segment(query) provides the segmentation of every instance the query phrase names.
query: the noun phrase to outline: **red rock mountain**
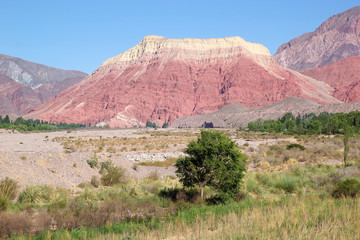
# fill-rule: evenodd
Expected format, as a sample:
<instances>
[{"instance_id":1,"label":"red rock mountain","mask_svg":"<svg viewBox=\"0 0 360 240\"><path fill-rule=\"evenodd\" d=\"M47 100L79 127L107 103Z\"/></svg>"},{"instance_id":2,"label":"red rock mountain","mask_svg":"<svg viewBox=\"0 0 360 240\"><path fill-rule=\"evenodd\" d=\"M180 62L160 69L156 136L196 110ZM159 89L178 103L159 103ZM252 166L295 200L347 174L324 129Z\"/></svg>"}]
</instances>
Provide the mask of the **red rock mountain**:
<instances>
[{"instance_id":1,"label":"red rock mountain","mask_svg":"<svg viewBox=\"0 0 360 240\"><path fill-rule=\"evenodd\" d=\"M334 88L333 96L340 100L344 102L360 102L360 56L353 56L319 68L307 70L302 72L304 74L325 82Z\"/></svg>"},{"instance_id":2,"label":"red rock mountain","mask_svg":"<svg viewBox=\"0 0 360 240\"><path fill-rule=\"evenodd\" d=\"M42 103L44 103L54 96L58 93L79 82L87 76L84 72L64 70L50 67L32 62L26 61L22 59L0 54L0 73L1 77L0 84L0 91L3 96L7 96L0 103L0 114L10 114L21 115L27 113Z\"/></svg>"},{"instance_id":3,"label":"red rock mountain","mask_svg":"<svg viewBox=\"0 0 360 240\"><path fill-rule=\"evenodd\" d=\"M36 106L40 105L41 102L37 95L31 88L19 83L12 79L0 73L0 115L11 114L20 115L25 112L29 112L31 110Z\"/></svg>"},{"instance_id":4,"label":"red rock mountain","mask_svg":"<svg viewBox=\"0 0 360 240\"><path fill-rule=\"evenodd\" d=\"M351 56L360 56L360 7L355 7L331 17L323 23L313 32L307 33L295 38L288 42L281 45L274 56L275 59L281 66L295 70L300 70L311 69L323 66Z\"/></svg>"},{"instance_id":5,"label":"red rock mountain","mask_svg":"<svg viewBox=\"0 0 360 240\"><path fill-rule=\"evenodd\" d=\"M226 105L237 103L249 108L264 106L292 96L297 96L310 99L322 104L326 104L340 102L328 94L332 89L326 84L294 71L282 68L274 61L269 52L265 47L259 44L249 43L238 37L219 39L168 39L157 36L148 36L133 48L104 62L96 71L81 82L66 90L47 103L38 108L28 116L54 122L62 121L89 124L108 124L112 127L121 127L139 125L144 125L148 119L160 125L165 122L171 122L178 117L201 114L216 110Z\"/></svg>"}]
</instances>

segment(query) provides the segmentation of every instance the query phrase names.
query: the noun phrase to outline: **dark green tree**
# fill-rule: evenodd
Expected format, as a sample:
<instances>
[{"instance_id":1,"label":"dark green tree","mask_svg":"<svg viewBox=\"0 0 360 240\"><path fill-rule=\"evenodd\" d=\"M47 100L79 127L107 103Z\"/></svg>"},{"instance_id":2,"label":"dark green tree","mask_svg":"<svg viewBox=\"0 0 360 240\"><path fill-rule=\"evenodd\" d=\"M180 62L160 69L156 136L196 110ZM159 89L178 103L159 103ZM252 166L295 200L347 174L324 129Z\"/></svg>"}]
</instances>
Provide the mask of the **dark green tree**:
<instances>
[{"instance_id":1,"label":"dark green tree","mask_svg":"<svg viewBox=\"0 0 360 240\"><path fill-rule=\"evenodd\" d=\"M3 120L3 123L8 124L11 122L9 117L7 114Z\"/></svg>"},{"instance_id":2,"label":"dark green tree","mask_svg":"<svg viewBox=\"0 0 360 240\"><path fill-rule=\"evenodd\" d=\"M208 185L219 192L232 196L238 191L242 179L246 170L246 155L240 152L236 143L219 131L208 131L202 130L201 135L196 141L192 140L184 151L184 152L189 155L178 159L175 165L177 175L185 187L192 187L196 185L200 188L200 193L202 199L203 197L203 188Z\"/></svg>"},{"instance_id":3,"label":"dark green tree","mask_svg":"<svg viewBox=\"0 0 360 240\"><path fill-rule=\"evenodd\" d=\"M283 124L284 123L289 120L294 120L295 118L291 112L288 112L284 115L283 116L280 120Z\"/></svg>"}]
</instances>

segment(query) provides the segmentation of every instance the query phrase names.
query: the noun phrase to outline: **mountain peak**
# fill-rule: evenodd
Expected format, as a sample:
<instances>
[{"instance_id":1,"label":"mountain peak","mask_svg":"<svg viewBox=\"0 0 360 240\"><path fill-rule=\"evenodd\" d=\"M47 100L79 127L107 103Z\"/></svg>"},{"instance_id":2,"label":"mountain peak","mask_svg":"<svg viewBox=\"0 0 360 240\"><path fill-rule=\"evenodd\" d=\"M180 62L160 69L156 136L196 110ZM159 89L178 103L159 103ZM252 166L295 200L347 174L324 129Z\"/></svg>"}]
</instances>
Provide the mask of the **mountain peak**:
<instances>
[{"instance_id":1,"label":"mountain peak","mask_svg":"<svg viewBox=\"0 0 360 240\"><path fill-rule=\"evenodd\" d=\"M269 51L267 48L260 44L248 42L240 37L214 38L215 39L195 39L191 38L177 39L170 39L160 36L149 35L143 38L139 44L123 53L109 59L102 64L102 67L119 62L131 62L143 57L149 56L152 57L171 49L169 57L174 58L182 58L180 59L192 58L203 59L217 57L224 57L233 55L242 52L249 55L260 55L271 56ZM194 55L194 50L197 53Z\"/></svg>"},{"instance_id":2,"label":"mountain peak","mask_svg":"<svg viewBox=\"0 0 360 240\"><path fill-rule=\"evenodd\" d=\"M323 66L351 56L360 56L360 7L354 7L346 11L335 15L334 15L321 24L314 32L306 33L293 39L288 42L281 45L278 49L274 56L275 59L281 66L295 70L300 70L311 69Z\"/></svg>"}]
</instances>

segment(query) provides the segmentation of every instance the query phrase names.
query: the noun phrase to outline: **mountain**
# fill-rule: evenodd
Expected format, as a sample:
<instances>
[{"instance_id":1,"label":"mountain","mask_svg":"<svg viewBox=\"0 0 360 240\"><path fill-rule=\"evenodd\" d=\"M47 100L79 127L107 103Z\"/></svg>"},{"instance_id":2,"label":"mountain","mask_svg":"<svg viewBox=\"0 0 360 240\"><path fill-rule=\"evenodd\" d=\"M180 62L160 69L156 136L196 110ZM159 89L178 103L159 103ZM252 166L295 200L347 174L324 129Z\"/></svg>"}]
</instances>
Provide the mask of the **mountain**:
<instances>
[{"instance_id":1,"label":"mountain","mask_svg":"<svg viewBox=\"0 0 360 240\"><path fill-rule=\"evenodd\" d=\"M31 110L36 106L42 104L37 94L29 87L22 84L18 83L12 79L0 73L0 115L10 114L19 115L25 112L29 112Z\"/></svg>"},{"instance_id":2,"label":"mountain","mask_svg":"<svg viewBox=\"0 0 360 240\"><path fill-rule=\"evenodd\" d=\"M103 125L108 124L112 127L128 127L144 125L148 120L160 125L166 122L171 123L174 119L184 116L203 114L217 110L226 105L238 103L248 108L264 106L292 96L297 96L310 99L322 104L327 104L340 102L328 94L332 89L326 84L294 71L282 68L273 59L268 50L262 45L247 42L239 37L234 37L219 39L168 39L158 36L147 36L135 47L106 61L95 71L81 82L66 90L28 115L52 122L60 121Z\"/></svg>"},{"instance_id":3,"label":"mountain","mask_svg":"<svg viewBox=\"0 0 360 240\"><path fill-rule=\"evenodd\" d=\"M27 61L22 59L0 54L0 77L1 75L0 89L2 95L6 94L6 100L2 98L0 110L0 114L12 114L21 115L28 112L37 106L47 101L60 92L80 81L88 75L82 72L69 70L62 70ZM4 89L7 89L8 93L4 92Z\"/></svg>"},{"instance_id":4,"label":"mountain","mask_svg":"<svg viewBox=\"0 0 360 240\"><path fill-rule=\"evenodd\" d=\"M333 96L340 100L344 102L360 102L360 56L354 56L347 58L319 68L302 71L303 75L307 75L319 80L323 81L327 83L334 88Z\"/></svg>"},{"instance_id":5,"label":"mountain","mask_svg":"<svg viewBox=\"0 0 360 240\"><path fill-rule=\"evenodd\" d=\"M314 32L306 33L289 41L280 46L274 56L275 60L282 66L294 70L300 70L311 69L327 65L342 59L352 56L360 56L360 7L355 7L331 17L321 24Z\"/></svg>"},{"instance_id":6,"label":"mountain","mask_svg":"<svg viewBox=\"0 0 360 240\"><path fill-rule=\"evenodd\" d=\"M270 105L261 108L247 109L235 112L231 110L229 111L225 109L225 107L215 112L199 116L189 116L178 118L172 123L170 127L175 128L196 128L213 127L217 128L232 127L237 127L239 126L246 127L249 122L255 121L261 118L263 120L275 120L281 118L286 112L292 112L294 116L310 113L320 114L322 112L336 113L341 112L347 113L353 111L360 111L360 103L347 103L331 104L323 106L311 100L295 97L291 97Z\"/></svg>"}]
</instances>

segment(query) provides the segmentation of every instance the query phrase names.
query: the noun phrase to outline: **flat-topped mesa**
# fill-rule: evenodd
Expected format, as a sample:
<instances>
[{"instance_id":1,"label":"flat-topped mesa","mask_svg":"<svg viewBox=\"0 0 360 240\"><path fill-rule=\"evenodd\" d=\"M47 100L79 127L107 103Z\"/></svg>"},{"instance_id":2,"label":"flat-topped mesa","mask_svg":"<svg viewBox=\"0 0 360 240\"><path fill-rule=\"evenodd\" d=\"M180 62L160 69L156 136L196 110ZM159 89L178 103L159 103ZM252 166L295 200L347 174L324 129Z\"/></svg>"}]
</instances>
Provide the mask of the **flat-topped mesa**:
<instances>
[{"instance_id":1,"label":"flat-topped mesa","mask_svg":"<svg viewBox=\"0 0 360 240\"><path fill-rule=\"evenodd\" d=\"M195 60L207 58L226 57L233 56L241 53L245 54L271 56L270 52L267 48L260 44L247 42L240 37L217 38L211 39L193 39L189 38L181 39L169 39L159 36L150 35L143 38L143 39L139 44L123 53L109 59L104 62L101 67L119 62L129 62L134 61L145 56L152 56L164 53L171 54L171 57L175 59L183 59L190 58Z\"/></svg>"},{"instance_id":2,"label":"flat-topped mesa","mask_svg":"<svg viewBox=\"0 0 360 240\"><path fill-rule=\"evenodd\" d=\"M172 123L176 118L184 116L197 115L214 111L226 105L233 104L239 104L247 108L261 107L286 98L296 96L310 99L322 104L336 103L340 101L330 96L330 86L297 72L288 70L279 66L273 59L269 52L264 46L247 42L239 37L235 37L219 39L168 39L156 36L147 36L138 45L127 51L110 59L80 83L58 95L47 103L26 116L52 122L71 122L103 126L107 124L111 127L123 127L144 126L148 120L161 126L165 123Z\"/></svg>"}]
</instances>

